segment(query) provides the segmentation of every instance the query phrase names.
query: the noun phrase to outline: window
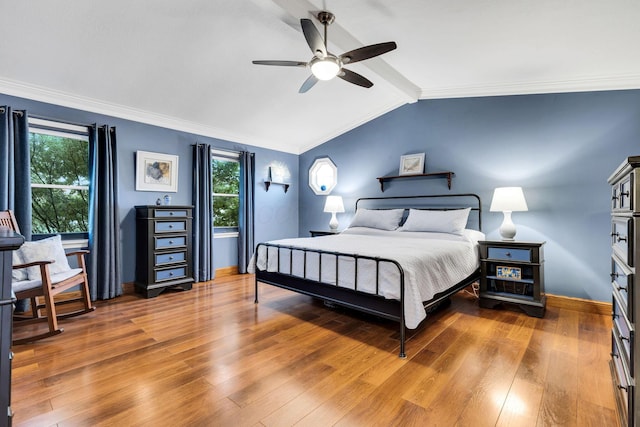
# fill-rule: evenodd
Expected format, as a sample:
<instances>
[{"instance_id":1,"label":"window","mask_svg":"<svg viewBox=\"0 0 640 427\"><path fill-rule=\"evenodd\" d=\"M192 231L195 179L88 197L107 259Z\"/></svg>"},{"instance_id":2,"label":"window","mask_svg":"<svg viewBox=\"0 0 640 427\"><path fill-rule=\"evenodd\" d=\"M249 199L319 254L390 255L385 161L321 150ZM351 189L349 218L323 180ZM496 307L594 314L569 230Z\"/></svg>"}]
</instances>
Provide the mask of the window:
<instances>
[{"instance_id":1,"label":"window","mask_svg":"<svg viewBox=\"0 0 640 427\"><path fill-rule=\"evenodd\" d=\"M236 154L235 158L232 153L221 154L215 150L212 162L212 178L214 222L214 229L218 232L237 232L239 214L239 194L240 164Z\"/></svg>"},{"instance_id":2,"label":"window","mask_svg":"<svg viewBox=\"0 0 640 427\"><path fill-rule=\"evenodd\" d=\"M89 157L88 128L84 127L34 118L29 118L29 141L30 147L32 206L32 230L34 234L61 234L65 237L77 237L86 236L88 228L89 192L89 170L88 163Z\"/></svg>"}]
</instances>

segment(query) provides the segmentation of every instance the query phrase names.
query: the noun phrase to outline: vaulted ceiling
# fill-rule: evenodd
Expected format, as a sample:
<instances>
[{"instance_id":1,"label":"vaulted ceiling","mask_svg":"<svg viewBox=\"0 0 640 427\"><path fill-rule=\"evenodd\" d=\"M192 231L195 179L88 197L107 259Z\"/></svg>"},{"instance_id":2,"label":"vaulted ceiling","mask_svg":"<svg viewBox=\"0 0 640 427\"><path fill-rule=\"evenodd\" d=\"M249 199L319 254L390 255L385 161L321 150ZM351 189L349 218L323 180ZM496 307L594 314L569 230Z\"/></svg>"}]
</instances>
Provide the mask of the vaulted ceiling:
<instances>
[{"instance_id":1,"label":"vaulted ceiling","mask_svg":"<svg viewBox=\"0 0 640 427\"><path fill-rule=\"evenodd\" d=\"M640 2L629 0L539 0L533 1L487 0L320 0L157 0L61 1L41 0L18 1L0 0L0 92L252 145L294 153L303 152L398 107L422 99L640 88ZM322 29L315 16L320 9L334 12L336 20L328 29L329 51L338 54L369 44L395 40L399 48L382 56L348 66L375 83L369 90L338 79L320 83L303 95L297 92L309 74L308 68L252 65L254 59L311 60L312 54L300 29L300 18L310 18Z\"/></svg>"}]
</instances>

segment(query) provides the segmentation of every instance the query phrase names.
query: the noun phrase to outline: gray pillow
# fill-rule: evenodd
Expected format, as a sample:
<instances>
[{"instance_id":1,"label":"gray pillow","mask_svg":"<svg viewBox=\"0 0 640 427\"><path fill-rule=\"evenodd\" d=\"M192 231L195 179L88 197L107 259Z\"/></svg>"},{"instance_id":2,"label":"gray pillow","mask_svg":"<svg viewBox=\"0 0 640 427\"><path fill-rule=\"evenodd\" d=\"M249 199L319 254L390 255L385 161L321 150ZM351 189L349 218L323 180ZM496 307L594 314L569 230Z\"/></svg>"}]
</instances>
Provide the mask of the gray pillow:
<instances>
[{"instance_id":1,"label":"gray pillow","mask_svg":"<svg viewBox=\"0 0 640 427\"><path fill-rule=\"evenodd\" d=\"M18 250L20 258L24 264L32 262L53 260L55 262L49 265L49 270L50 274L55 274L71 270L62 244L60 234L52 237L36 241L26 242ZM27 274L28 280L41 280L40 267L36 266L23 269Z\"/></svg>"},{"instance_id":2,"label":"gray pillow","mask_svg":"<svg viewBox=\"0 0 640 427\"><path fill-rule=\"evenodd\" d=\"M26 269L22 268L20 269L16 269L12 270L12 281L18 281L27 280L27 273ZM19 250L14 250L12 256L12 265L24 264L20 256Z\"/></svg>"},{"instance_id":3,"label":"gray pillow","mask_svg":"<svg viewBox=\"0 0 640 427\"><path fill-rule=\"evenodd\" d=\"M419 210L411 209L407 218L400 231L436 232L455 234L461 235L466 226L470 210L470 207L465 209L443 210L445 211L433 210Z\"/></svg>"},{"instance_id":4,"label":"gray pillow","mask_svg":"<svg viewBox=\"0 0 640 427\"><path fill-rule=\"evenodd\" d=\"M392 231L397 229L404 213L404 209L370 209L358 208L354 217L349 227L366 227Z\"/></svg>"}]
</instances>

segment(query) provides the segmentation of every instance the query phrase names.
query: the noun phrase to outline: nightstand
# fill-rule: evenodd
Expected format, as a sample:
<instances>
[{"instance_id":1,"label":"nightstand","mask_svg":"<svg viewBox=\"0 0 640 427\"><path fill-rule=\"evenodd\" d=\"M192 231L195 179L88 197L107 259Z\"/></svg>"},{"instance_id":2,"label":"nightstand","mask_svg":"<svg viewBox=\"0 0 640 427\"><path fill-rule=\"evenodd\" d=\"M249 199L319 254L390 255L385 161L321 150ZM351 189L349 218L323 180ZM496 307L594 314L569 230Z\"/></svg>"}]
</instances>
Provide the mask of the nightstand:
<instances>
[{"instance_id":1,"label":"nightstand","mask_svg":"<svg viewBox=\"0 0 640 427\"><path fill-rule=\"evenodd\" d=\"M509 304L517 306L530 316L543 317L545 312L546 302L544 287L544 263L543 246L546 242L496 241L479 241L480 250L481 272L479 300L480 306L486 308L493 308L501 304Z\"/></svg>"},{"instance_id":2,"label":"nightstand","mask_svg":"<svg viewBox=\"0 0 640 427\"><path fill-rule=\"evenodd\" d=\"M310 230L311 237L315 237L331 235L339 234L339 231L321 230Z\"/></svg>"}]
</instances>

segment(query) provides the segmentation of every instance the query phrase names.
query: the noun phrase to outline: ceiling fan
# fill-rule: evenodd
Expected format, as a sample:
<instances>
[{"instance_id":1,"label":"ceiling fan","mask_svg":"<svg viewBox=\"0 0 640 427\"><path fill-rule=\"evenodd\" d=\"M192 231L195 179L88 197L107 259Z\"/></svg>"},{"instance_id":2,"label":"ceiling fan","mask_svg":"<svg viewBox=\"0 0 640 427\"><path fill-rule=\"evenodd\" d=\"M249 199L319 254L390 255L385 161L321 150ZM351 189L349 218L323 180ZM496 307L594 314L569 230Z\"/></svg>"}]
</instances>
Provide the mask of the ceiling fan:
<instances>
[{"instance_id":1,"label":"ceiling fan","mask_svg":"<svg viewBox=\"0 0 640 427\"><path fill-rule=\"evenodd\" d=\"M362 75L344 68L345 65L375 57L388 52L397 48L396 42L388 42L370 45L355 49L338 56L329 52L327 48L327 27L334 21L335 17L331 12L322 11L317 14L317 19L324 25L324 40L315 26L310 19L301 19L300 22L306 41L314 55L310 62L278 60L253 60L252 64L279 66L310 67L312 73L299 89L299 93L305 93L310 89L320 80L329 80L338 77L348 82L367 88L373 87L373 83Z\"/></svg>"}]
</instances>

